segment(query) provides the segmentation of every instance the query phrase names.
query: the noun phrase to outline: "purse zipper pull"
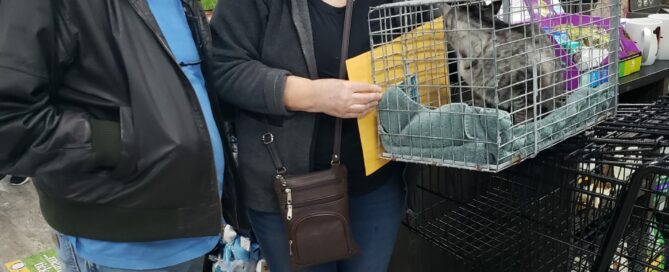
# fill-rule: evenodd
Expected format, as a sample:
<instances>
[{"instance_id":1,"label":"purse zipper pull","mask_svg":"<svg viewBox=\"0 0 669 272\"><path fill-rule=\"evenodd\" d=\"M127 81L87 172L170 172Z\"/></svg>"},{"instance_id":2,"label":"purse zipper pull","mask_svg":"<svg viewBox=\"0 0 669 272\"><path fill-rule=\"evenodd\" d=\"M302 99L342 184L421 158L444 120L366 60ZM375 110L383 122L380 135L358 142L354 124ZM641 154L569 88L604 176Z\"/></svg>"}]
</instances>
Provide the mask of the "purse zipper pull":
<instances>
[{"instance_id":1,"label":"purse zipper pull","mask_svg":"<svg viewBox=\"0 0 669 272\"><path fill-rule=\"evenodd\" d=\"M292 207L293 209L292 200L292 191L290 188L286 188L285 191L285 192L287 196L287 220L291 220L292 218Z\"/></svg>"},{"instance_id":2,"label":"purse zipper pull","mask_svg":"<svg viewBox=\"0 0 669 272\"><path fill-rule=\"evenodd\" d=\"M293 240L289 240L289 255L292 256L293 254L292 247L293 249Z\"/></svg>"},{"instance_id":3,"label":"purse zipper pull","mask_svg":"<svg viewBox=\"0 0 669 272\"><path fill-rule=\"evenodd\" d=\"M287 187L287 183L284 176L280 174L278 174L275 178L279 180L280 180L281 183L283 187Z\"/></svg>"}]
</instances>

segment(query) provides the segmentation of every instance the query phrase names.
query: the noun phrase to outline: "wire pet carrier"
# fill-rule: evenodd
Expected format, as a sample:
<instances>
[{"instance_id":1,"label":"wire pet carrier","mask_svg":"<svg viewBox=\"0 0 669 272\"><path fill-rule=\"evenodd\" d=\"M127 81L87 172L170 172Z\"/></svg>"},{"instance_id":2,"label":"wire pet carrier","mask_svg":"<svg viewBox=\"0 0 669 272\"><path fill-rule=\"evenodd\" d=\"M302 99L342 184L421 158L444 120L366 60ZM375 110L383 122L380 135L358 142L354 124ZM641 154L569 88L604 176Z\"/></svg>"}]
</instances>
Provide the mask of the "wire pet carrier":
<instances>
[{"instance_id":1,"label":"wire pet carrier","mask_svg":"<svg viewBox=\"0 0 669 272\"><path fill-rule=\"evenodd\" d=\"M417 0L381 5L370 10L370 35L374 81L385 88L386 92L378 107L378 122L381 157L409 162L495 172L500 171L594 125L614 114L617 98L618 29L618 0L609 7L610 15L603 18L586 15L592 10L577 9L580 13L573 14L565 13L562 7L572 5L568 2L554 4L548 0L529 0L486 3L482 1Z\"/></svg>"}]
</instances>

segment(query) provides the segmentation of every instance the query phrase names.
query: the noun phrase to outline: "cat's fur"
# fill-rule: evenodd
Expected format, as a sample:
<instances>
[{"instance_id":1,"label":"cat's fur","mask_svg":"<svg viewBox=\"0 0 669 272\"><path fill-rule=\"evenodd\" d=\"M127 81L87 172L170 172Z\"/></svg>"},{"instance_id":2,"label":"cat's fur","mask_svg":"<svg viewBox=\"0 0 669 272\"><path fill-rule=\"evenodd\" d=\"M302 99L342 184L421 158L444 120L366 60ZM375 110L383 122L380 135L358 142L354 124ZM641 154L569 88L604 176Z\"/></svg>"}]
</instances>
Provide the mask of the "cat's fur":
<instances>
[{"instance_id":1,"label":"cat's fur","mask_svg":"<svg viewBox=\"0 0 669 272\"><path fill-rule=\"evenodd\" d=\"M539 95L538 96L542 114L564 105L563 63L555 57L552 44L546 35L536 35L533 44L531 33L533 26L536 34L542 34L540 28L530 23L518 26L510 26L494 17L500 7L499 1L490 5L478 4L454 6L442 5L447 43L457 54L457 71L465 85L469 86L473 95L473 105L497 108L513 113L514 123L519 123L534 117L532 105L539 106L534 104L533 97L532 63L537 63ZM493 37L497 38L493 44ZM495 74L495 64L497 69Z\"/></svg>"}]
</instances>

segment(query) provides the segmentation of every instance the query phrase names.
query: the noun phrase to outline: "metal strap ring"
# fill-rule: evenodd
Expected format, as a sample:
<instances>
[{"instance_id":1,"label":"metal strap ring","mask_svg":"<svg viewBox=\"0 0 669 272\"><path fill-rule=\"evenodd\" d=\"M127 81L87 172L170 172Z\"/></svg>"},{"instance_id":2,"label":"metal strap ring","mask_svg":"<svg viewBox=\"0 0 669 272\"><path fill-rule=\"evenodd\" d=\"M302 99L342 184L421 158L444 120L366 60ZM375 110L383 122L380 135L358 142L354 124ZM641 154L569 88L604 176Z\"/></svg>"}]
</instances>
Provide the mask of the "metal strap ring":
<instances>
[{"instance_id":1,"label":"metal strap ring","mask_svg":"<svg viewBox=\"0 0 669 272\"><path fill-rule=\"evenodd\" d=\"M274 135L270 132L268 132L262 135L262 140L265 145L266 145L270 144L274 142Z\"/></svg>"}]
</instances>

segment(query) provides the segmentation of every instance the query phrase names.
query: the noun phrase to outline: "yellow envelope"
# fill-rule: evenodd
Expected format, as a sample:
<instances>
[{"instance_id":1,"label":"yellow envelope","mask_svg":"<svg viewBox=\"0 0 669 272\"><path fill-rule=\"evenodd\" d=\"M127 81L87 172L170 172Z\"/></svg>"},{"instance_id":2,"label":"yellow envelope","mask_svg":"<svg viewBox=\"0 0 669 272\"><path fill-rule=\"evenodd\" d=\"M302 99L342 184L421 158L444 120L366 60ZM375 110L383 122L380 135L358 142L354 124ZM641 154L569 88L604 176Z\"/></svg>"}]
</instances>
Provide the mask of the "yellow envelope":
<instances>
[{"instance_id":1,"label":"yellow envelope","mask_svg":"<svg viewBox=\"0 0 669 272\"><path fill-rule=\"evenodd\" d=\"M450 102L449 75L448 69L446 41L444 35L442 18L438 18L375 48L371 51L347 60L347 68L349 80L377 84L385 88L400 84L405 84L417 86L415 95L418 102L429 107L438 107ZM358 125L359 129L366 175L370 175L389 162L379 156L384 152L379 140L376 109L367 115L358 119Z\"/></svg>"}]
</instances>

